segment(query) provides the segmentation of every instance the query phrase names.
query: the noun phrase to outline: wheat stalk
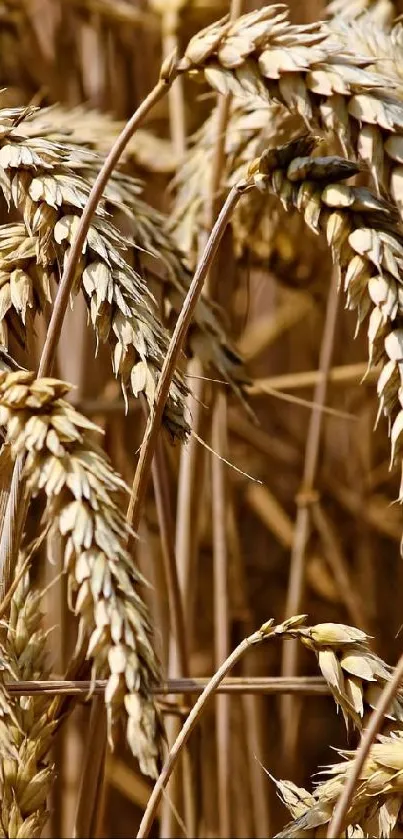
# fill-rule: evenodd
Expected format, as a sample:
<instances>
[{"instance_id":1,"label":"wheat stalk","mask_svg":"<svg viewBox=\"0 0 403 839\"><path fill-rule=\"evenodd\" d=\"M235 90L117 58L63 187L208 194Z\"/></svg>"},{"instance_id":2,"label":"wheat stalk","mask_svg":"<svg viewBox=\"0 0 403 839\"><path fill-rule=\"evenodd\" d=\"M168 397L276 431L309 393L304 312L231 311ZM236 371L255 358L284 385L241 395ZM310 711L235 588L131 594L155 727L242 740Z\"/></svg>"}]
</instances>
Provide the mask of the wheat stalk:
<instances>
[{"instance_id":1,"label":"wheat stalk","mask_svg":"<svg viewBox=\"0 0 403 839\"><path fill-rule=\"evenodd\" d=\"M89 636L88 654L93 660L93 679L104 673L108 680L105 697L108 715L109 740L119 718L125 719L127 740L133 753L138 757L142 771L155 776L158 756L159 721L150 690L157 679L157 668L150 640L146 612L138 593L141 578L132 563L126 547L130 532L118 503L127 488L101 452L90 440L89 433L97 428L62 399L70 386L53 379L35 379L32 373L20 371L10 374L0 374L0 423L7 428L7 439L14 457L25 455L24 475L29 489L34 495L43 490L47 498L45 521L62 537L64 565L75 610L80 615L80 634Z\"/></svg>"},{"instance_id":2,"label":"wheat stalk","mask_svg":"<svg viewBox=\"0 0 403 839\"><path fill-rule=\"evenodd\" d=\"M90 192L94 169L100 168L96 153L78 147L58 144L40 136L24 136L21 124L30 110L15 109L1 112L2 136L0 143L0 187L8 203L13 203L22 214L28 235L24 246L21 228L5 228L6 244L5 259L0 258L3 282L0 291L0 315L5 316L9 311L24 316L27 308L33 309L49 296L49 276L59 277L59 267L67 261L71 243ZM74 294L83 289L98 341L110 342L114 374L120 375L124 392L129 388L136 395L143 391L152 407L157 377L167 350L168 335L157 319L154 301L144 281L126 260L127 240L109 221L105 207L101 205L97 210L89 229L84 250L75 277ZM172 385L164 419L166 425L174 435L183 436L187 429L183 414L183 402L186 389L178 373ZM25 261L20 256L20 249L25 247L31 260L28 270L24 271ZM35 247L36 266L32 255ZM8 241L16 233L15 242Z\"/></svg>"}]
</instances>

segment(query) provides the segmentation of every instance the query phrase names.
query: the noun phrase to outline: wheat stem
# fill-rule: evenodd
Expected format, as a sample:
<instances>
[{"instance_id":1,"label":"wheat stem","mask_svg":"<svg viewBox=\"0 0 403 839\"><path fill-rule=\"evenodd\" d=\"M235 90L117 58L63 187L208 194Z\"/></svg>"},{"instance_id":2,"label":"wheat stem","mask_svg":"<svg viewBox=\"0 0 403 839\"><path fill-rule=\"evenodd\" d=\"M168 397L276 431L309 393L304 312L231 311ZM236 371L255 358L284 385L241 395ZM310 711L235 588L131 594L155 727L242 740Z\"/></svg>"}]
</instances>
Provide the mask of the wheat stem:
<instances>
[{"instance_id":1,"label":"wheat stem","mask_svg":"<svg viewBox=\"0 0 403 839\"><path fill-rule=\"evenodd\" d=\"M215 660L217 666L227 657L230 650L229 623L228 560L226 516L226 484L225 467L221 457L227 456L227 405L226 394L220 389L214 402L212 421L212 447L219 457L211 457L212 485L213 567L214 583L214 614ZM216 698L216 751L217 759L219 834L223 838L231 835L231 799L230 778L231 752L230 729L230 710L229 697L221 696Z\"/></svg>"},{"instance_id":2,"label":"wheat stem","mask_svg":"<svg viewBox=\"0 0 403 839\"><path fill-rule=\"evenodd\" d=\"M204 282L212 264L222 237L233 211L246 187L243 180L230 191L212 231L185 299L172 336L156 390L154 407L150 414L133 483L127 515L127 519L134 529L138 528L141 511L161 423L164 408L168 395L171 382L183 348L186 335L203 288Z\"/></svg>"},{"instance_id":3,"label":"wheat stem","mask_svg":"<svg viewBox=\"0 0 403 839\"><path fill-rule=\"evenodd\" d=\"M335 334L339 295L337 272L334 268L332 282L328 297L326 314L320 354L319 366L320 376L316 384L313 401L315 405L312 411L308 428L302 484L300 492L301 502L298 506L295 527L285 614L289 616L298 613L301 607L304 579L305 554L310 522L310 511L309 506L314 488L323 423L323 407L325 403L327 391L327 379L331 365ZM295 754L299 725L299 708L291 698L283 701L283 720L284 752L292 764ZM288 644L283 645L282 676L292 677L296 674L298 663L298 646L295 640Z\"/></svg>"},{"instance_id":4,"label":"wheat stem","mask_svg":"<svg viewBox=\"0 0 403 839\"><path fill-rule=\"evenodd\" d=\"M171 86L169 92L169 106L170 132L173 146L178 166L186 153L186 125L185 114L184 81L183 77L176 78L176 84ZM178 51L178 14L176 9L171 9L168 7L165 11L162 17L162 35L164 56L166 57Z\"/></svg>"},{"instance_id":5,"label":"wheat stem","mask_svg":"<svg viewBox=\"0 0 403 839\"><path fill-rule=\"evenodd\" d=\"M103 785L107 737L107 727L105 705L102 696L95 696L92 701L89 728L86 744L83 767L81 778L73 833L74 839L90 839L97 836L97 824L100 807L100 799Z\"/></svg>"},{"instance_id":6,"label":"wheat stem","mask_svg":"<svg viewBox=\"0 0 403 839\"><path fill-rule=\"evenodd\" d=\"M146 839L149 835L163 792L176 765L179 757L193 730L198 723L208 701L214 694L222 681L231 669L251 646L262 641L267 637L267 633L262 628L242 641L220 667L207 685L191 711L178 736L166 760L149 800L136 839Z\"/></svg>"},{"instance_id":7,"label":"wheat stem","mask_svg":"<svg viewBox=\"0 0 403 839\"><path fill-rule=\"evenodd\" d=\"M393 700L397 694L403 677L403 654L399 660L390 681L386 683L375 711L372 713L369 724L362 737L360 745L357 751L352 770L347 779L334 811L327 833L328 839L336 839L341 835L345 818L353 797L363 766L377 735L381 729L384 718Z\"/></svg>"}]
</instances>

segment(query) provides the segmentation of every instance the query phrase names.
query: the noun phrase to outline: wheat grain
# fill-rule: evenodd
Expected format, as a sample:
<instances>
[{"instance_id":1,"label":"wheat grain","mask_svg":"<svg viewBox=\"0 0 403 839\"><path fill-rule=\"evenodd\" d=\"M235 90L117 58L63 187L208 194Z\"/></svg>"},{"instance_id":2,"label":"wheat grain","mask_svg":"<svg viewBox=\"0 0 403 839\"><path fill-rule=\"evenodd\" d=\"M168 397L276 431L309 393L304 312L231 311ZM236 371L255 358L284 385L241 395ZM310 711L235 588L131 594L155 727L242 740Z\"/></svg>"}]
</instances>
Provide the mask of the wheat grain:
<instances>
[{"instance_id":1,"label":"wheat grain","mask_svg":"<svg viewBox=\"0 0 403 839\"><path fill-rule=\"evenodd\" d=\"M19 371L11 374L0 373L0 423L7 428L7 439L14 457L25 455L24 473L30 490L34 495L43 490L47 498L45 520L52 530L60 534L63 546L64 565L75 610L80 617L80 634L89 636L88 655L93 661L93 678L105 674L108 680L105 696L110 741L116 724L121 717L126 721L126 736L133 753L138 757L142 771L155 776L158 756L159 721L150 690L157 678L157 667L150 641L146 612L138 593L141 580L127 551L127 543L130 531L118 504L127 488L102 453L91 441L88 433L97 428L62 399L70 386L53 379L35 379L32 373Z\"/></svg>"},{"instance_id":2,"label":"wheat grain","mask_svg":"<svg viewBox=\"0 0 403 839\"><path fill-rule=\"evenodd\" d=\"M30 307L35 312L35 305L49 298L49 276L59 277L59 268L66 260L73 237L90 191L92 173L98 162L95 152L73 146L59 144L38 136L25 137L20 124L31 112L30 108L0 111L1 138L0 145L0 187L8 203L13 203L22 214L28 235L24 246L21 226L16 231L16 242L8 241L14 230L6 228L6 260L0 259L3 280L0 292L0 314L4 317L11 310L21 318ZM143 279L128 263L125 257L129 242L109 221L105 207L100 205L90 227L75 283L75 295L82 287L88 306L91 320L98 340L111 344L113 370L120 376L124 393L129 387L135 395L143 391L152 407L156 382L168 346L168 334L159 322L154 301ZM178 373L171 389L164 420L167 427L175 436L183 437L187 431L183 404L186 389ZM20 249L26 247L31 259L29 270L21 269ZM35 246L36 266L32 255Z\"/></svg>"}]
</instances>

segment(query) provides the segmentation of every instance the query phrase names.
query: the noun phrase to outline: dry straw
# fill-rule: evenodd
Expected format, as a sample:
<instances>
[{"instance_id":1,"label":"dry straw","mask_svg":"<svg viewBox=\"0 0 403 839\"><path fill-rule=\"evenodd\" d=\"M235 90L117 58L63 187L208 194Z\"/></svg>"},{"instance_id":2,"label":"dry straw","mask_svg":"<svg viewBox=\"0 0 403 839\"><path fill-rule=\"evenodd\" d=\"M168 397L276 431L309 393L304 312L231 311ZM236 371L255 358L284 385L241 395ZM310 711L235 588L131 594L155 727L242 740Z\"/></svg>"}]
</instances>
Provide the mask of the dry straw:
<instances>
[{"instance_id":1,"label":"dry straw","mask_svg":"<svg viewBox=\"0 0 403 839\"><path fill-rule=\"evenodd\" d=\"M110 741L116 724L121 718L125 721L127 741L143 772L156 776L159 751L159 720L151 693L157 679L157 666L151 643L147 616L138 592L142 580L135 568L126 548L130 533L119 505L127 489L89 434L98 429L63 400L70 386L53 379L35 379L34 373L22 372L0 374L0 423L5 426L13 457L25 456L24 474L30 491L35 495L42 491L46 494L45 524L61 536L65 570L68 576L69 596L80 619L80 637L88 637L88 655L93 661L92 678L102 676L108 679L105 695Z\"/></svg>"}]
</instances>

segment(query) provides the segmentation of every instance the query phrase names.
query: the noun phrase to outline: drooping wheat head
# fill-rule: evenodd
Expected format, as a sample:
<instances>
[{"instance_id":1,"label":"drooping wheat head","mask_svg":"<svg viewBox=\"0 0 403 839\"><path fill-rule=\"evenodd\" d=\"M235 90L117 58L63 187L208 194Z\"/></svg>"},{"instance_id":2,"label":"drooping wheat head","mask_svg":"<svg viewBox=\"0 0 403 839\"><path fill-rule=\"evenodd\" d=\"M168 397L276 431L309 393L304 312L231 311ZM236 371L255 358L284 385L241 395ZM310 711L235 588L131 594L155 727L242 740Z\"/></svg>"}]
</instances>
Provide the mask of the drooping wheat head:
<instances>
[{"instance_id":1,"label":"drooping wheat head","mask_svg":"<svg viewBox=\"0 0 403 839\"><path fill-rule=\"evenodd\" d=\"M401 380L403 355L400 316L402 304L401 287L403 247L403 235L396 208L384 199L377 197L366 188L348 185L344 181L361 170L357 164L335 157L316 158L309 156L316 141L309 136L303 137L279 149L268 150L251 168L256 185L277 195L285 208L296 208L303 214L305 221L312 230L325 233L335 264L339 265L342 279L347 296L347 307L358 312L358 325L369 315L368 337L369 341L369 365L380 364L382 368L377 387L381 410L388 419L392 448L392 462L401 463L403 417ZM403 483L399 495L403 499Z\"/></svg>"},{"instance_id":2,"label":"drooping wheat head","mask_svg":"<svg viewBox=\"0 0 403 839\"><path fill-rule=\"evenodd\" d=\"M293 113L298 113L309 127L325 131L343 149L345 156L355 155L368 163L375 183L389 192L400 206L402 199L402 162L403 105L390 74L386 75L366 69L373 64L373 57L347 48L344 40L331 25L322 23L297 26L289 24L287 7L275 5L244 15L232 24L223 19L199 33L190 41L178 66L180 72L197 73L203 71L208 82L221 93L230 92L239 97L258 97L265 102L280 102Z\"/></svg>"}]
</instances>

